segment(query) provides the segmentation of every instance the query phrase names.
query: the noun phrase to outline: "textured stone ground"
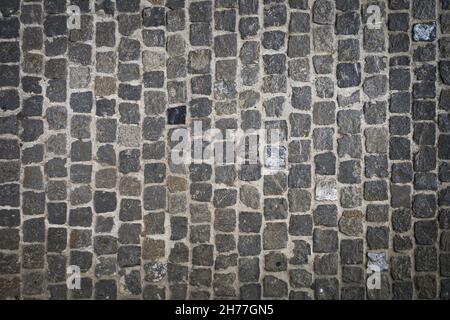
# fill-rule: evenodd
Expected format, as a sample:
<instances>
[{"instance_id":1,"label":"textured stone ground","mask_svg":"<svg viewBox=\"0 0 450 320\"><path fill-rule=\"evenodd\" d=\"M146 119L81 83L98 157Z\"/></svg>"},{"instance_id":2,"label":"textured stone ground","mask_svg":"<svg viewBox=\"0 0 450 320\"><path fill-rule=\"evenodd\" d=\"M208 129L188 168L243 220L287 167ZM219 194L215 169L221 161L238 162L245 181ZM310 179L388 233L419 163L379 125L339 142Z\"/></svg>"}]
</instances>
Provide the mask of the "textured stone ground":
<instances>
[{"instance_id":1,"label":"textured stone ground","mask_svg":"<svg viewBox=\"0 0 450 320\"><path fill-rule=\"evenodd\" d=\"M77 299L256 299L260 298L305 299L450 299L450 0L148 0L91 1L85 0L0 0L0 40L0 298ZM170 138L175 128L188 128L192 136L192 120L201 120L204 130L279 128L282 133L280 148L266 148L262 155L281 154L279 170L269 171L264 156L258 164L174 163L170 155L175 143ZM71 290L66 287L66 268L75 265L81 269L81 289ZM81 8L81 29L68 29L66 7L72 4ZM374 266L381 268L379 289L367 289L366 280ZM371 29L373 13L368 5L378 6L382 23Z\"/></svg>"}]
</instances>

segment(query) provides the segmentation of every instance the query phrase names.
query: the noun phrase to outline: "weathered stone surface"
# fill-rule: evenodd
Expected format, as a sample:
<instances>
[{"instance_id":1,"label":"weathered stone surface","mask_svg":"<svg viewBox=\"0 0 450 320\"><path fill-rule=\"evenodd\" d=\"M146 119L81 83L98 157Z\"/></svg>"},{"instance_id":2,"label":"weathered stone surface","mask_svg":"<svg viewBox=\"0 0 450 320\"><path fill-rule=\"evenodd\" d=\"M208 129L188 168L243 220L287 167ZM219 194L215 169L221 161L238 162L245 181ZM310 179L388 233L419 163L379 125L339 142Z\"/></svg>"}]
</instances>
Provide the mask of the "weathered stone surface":
<instances>
[{"instance_id":1,"label":"weathered stone surface","mask_svg":"<svg viewBox=\"0 0 450 320\"><path fill-rule=\"evenodd\" d=\"M315 199L319 201L332 201L337 200L338 196L337 185L336 181L332 180L328 180L322 179L324 180L319 180L317 184L316 183L315 194Z\"/></svg>"},{"instance_id":2,"label":"weathered stone surface","mask_svg":"<svg viewBox=\"0 0 450 320\"><path fill-rule=\"evenodd\" d=\"M375 76L367 78L364 83L363 85L363 89L366 94L371 98L376 98L385 94L387 90L387 77L383 75L378 75L380 76Z\"/></svg>"},{"instance_id":3,"label":"weathered stone surface","mask_svg":"<svg viewBox=\"0 0 450 320\"><path fill-rule=\"evenodd\" d=\"M337 251L338 245L337 232L333 230L316 229L314 230L313 239L313 251L316 252L322 253L333 252Z\"/></svg>"},{"instance_id":4,"label":"weathered stone surface","mask_svg":"<svg viewBox=\"0 0 450 320\"><path fill-rule=\"evenodd\" d=\"M0 6L0 245L0 298L23 299L350 299L449 299L450 201L450 133L450 22L450 1L412 0L367 1L353 0L148 0L86 1L4 0ZM82 274L78 291L65 288L66 265L78 265ZM233 147L229 129L237 136L236 147L222 158L219 153L222 139ZM79 6L81 28L72 28L68 5ZM381 270L380 289L367 289L367 278ZM186 152L180 162L177 153L182 145ZM241 140L241 130L252 135ZM266 134L277 129L278 137ZM249 151L257 151L256 160Z\"/></svg>"},{"instance_id":5,"label":"weathered stone surface","mask_svg":"<svg viewBox=\"0 0 450 320\"><path fill-rule=\"evenodd\" d=\"M343 233L349 236L359 236L362 234L363 230L363 215L361 211L355 211L343 211L342 216L339 221L339 230Z\"/></svg>"},{"instance_id":6,"label":"weathered stone surface","mask_svg":"<svg viewBox=\"0 0 450 320\"><path fill-rule=\"evenodd\" d=\"M313 22L319 24L333 24L334 20L334 5L333 1L325 0L319 0L314 2L314 4L312 8Z\"/></svg>"}]
</instances>

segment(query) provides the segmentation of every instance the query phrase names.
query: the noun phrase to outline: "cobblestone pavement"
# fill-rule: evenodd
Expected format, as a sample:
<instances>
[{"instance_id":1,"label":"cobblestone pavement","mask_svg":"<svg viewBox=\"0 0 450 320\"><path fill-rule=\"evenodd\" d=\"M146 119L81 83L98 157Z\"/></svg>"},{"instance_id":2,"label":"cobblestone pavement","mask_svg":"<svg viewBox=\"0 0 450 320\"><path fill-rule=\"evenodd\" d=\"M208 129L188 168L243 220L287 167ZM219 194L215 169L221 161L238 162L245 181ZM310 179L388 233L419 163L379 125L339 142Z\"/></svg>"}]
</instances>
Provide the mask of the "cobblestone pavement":
<instances>
[{"instance_id":1,"label":"cobblestone pavement","mask_svg":"<svg viewBox=\"0 0 450 320\"><path fill-rule=\"evenodd\" d=\"M0 299L12 299L450 299L450 0L98 0L0 0ZM271 141L243 142L248 150L258 144L263 149L260 162L202 162L176 163L173 159L179 140L172 140L175 129L187 128L192 139L208 150L208 140L202 141L194 133L194 120L201 121L201 130L279 128L281 145L275 148Z\"/></svg>"}]
</instances>

